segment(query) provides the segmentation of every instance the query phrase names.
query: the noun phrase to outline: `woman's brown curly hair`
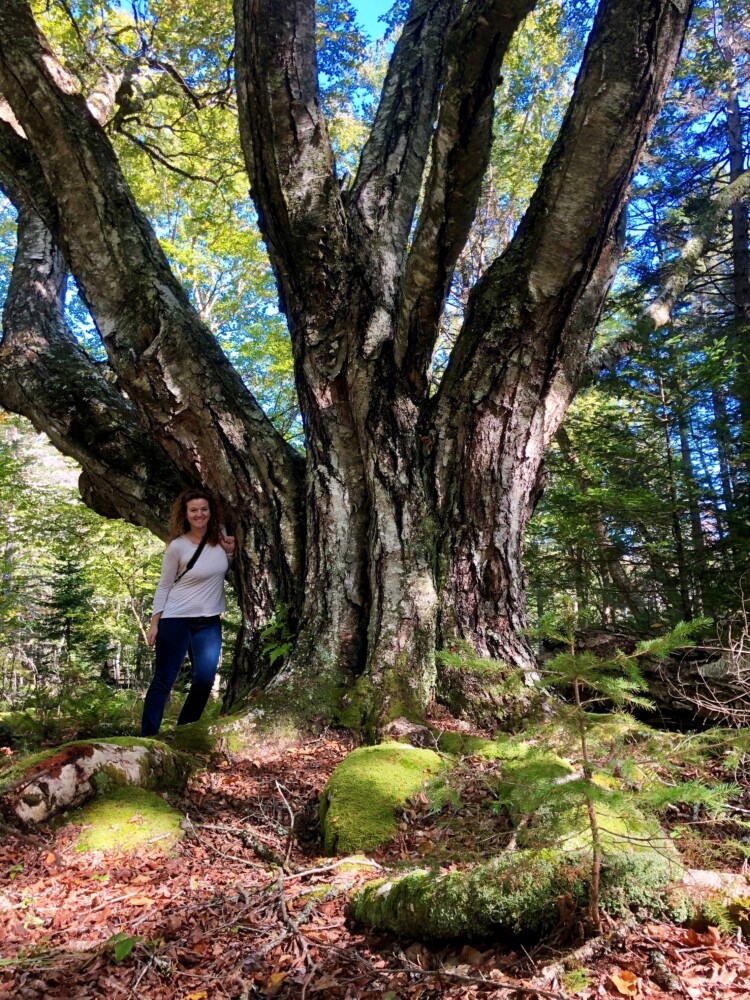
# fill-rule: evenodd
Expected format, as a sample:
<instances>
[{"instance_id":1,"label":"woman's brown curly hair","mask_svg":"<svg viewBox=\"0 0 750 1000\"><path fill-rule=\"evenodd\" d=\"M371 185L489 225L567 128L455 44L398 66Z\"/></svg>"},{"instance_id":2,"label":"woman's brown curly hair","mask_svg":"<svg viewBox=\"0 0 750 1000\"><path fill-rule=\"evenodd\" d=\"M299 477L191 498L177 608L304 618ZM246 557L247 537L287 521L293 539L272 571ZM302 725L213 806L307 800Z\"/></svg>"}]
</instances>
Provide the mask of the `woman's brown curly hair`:
<instances>
[{"instance_id":1,"label":"woman's brown curly hair","mask_svg":"<svg viewBox=\"0 0 750 1000\"><path fill-rule=\"evenodd\" d=\"M224 519L222 505L218 498L205 491L194 489L189 489L182 492L176 499L172 507L170 515L168 543L190 531L190 525L186 516L188 502L196 500L205 500L209 503L210 515L207 530L206 540L208 544L213 546L218 545L222 534L222 527Z\"/></svg>"}]
</instances>

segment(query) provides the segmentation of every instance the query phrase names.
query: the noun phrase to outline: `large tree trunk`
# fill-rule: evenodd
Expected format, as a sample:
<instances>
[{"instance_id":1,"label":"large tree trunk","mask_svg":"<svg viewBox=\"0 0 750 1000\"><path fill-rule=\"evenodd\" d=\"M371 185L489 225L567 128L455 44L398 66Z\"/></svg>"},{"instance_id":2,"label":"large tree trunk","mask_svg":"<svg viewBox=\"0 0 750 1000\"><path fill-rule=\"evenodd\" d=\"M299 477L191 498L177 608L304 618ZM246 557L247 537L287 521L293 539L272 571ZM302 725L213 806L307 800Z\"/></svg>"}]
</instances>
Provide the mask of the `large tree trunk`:
<instances>
[{"instance_id":1,"label":"large tree trunk","mask_svg":"<svg viewBox=\"0 0 750 1000\"><path fill-rule=\"evenodd\" d=\"M523 540L526 525L543 488L543 454L577 389L600 311L618 262L616 231L633 171L675 65L690 5L686 0L601 0L569 109L530 208L509 248L476 283L450 364L437 395L429 394L430 363L453 270L472 223L492 140L493 98L506 48L534 0L413 0L387 74L378 111L351 190L341 190L318 96L313 0L235 0L236 66L240 135L252 192L290 333L306 449L304 460L281 439L195 314L130 193L106 135L33 23L27 0L6 0L0 7L0 87L24 134L1 123L0 182L24 213L35 212L75 276L107 348L123 415L136 422L183 479L201 482L226 497L239 543L235 580L244 620L228 702L271 677L258 630L284 604L293 652L270 685L270 695L312 713L375 723L390 715L421 713L435 688L435 649L460 637L478 652L529 668L533 661L525 639ZM81 460L107 462L91 441L78 443ZM59 445L71 451L73 434L63 427ZM111 497L111 511L124 515L127 501ZM63 361L47 351L44 362L61 372Z\"/></svg>"},{"instance_id":2,"label":"large tree trunk","mask_svg":"<svg viewBox=\"0 0 750 1000\"><path fill-rule=\"evenodd\" d=\"M617 264L617 226L631 176L675 65L687 5L613 2L601 5L588 43L569 109L528 211L507 251L489 268L473 290L466 319L434 406L435 475L443 529L442 553L447 571L440 584L445 631L467 637L479 650L514 663L531 662L523 639L525 583L521 561L524 530L542 490L543 454L578 387L595 326Z\"/></svg>"}]
</instances>

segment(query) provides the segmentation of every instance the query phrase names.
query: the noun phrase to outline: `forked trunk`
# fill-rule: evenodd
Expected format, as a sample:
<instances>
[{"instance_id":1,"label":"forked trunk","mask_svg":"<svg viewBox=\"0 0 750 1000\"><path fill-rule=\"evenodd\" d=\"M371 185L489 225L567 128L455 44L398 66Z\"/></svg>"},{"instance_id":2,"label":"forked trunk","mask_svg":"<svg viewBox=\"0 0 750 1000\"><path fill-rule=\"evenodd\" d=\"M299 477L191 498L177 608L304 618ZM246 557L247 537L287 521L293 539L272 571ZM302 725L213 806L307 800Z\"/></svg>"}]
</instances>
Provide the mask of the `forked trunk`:
<instances>
[{"instance_id":1,"label":"forked trunk","mask_svg":"<svg viewBox=\"0 0 750 1000\"><path fill-rule=\"evenodd\" d=\"M255 205L289 329L305 443L304 459L277 433L188 300L129 189L102 123L107 111L89 107L37 28L28 0L0 2L0 91L16 116L0 115L0 185L19 207L20 246L41 247L50 261L40 269L22 252L5 321L0 402L21 411L26 387L34 386L36 420L86 468L87 502L162 531L150 498L153 466L167 466L166 481L200 482L228 500L238 545L234 576L243 621L227 704L257 686L295 712L376 726L387 717L422 714L435 689L435 650L461 639L479 653L528 669L533 661L524 636L523 533L543 487L543 453L576 391L617 260L617 228L633 172L675 66L691 0L600 0L570 105L526 216L509 246L476 283L443 383L432 396L430 367L454 268L471 226L492 144L493 100L507 47L535 0L411 0L351 188L340 183L319 95L314 0L234 0L236 36L235 72L240 138ZM98 326L117 384L111 385L63 328L59 248ZM107 415L108 436L86 433L67 413L53 387L67 385L74 360L76 386ZM146 460L120 468L117 492L100 487L126 441L143 440ZM288 645L283 668L271 660Z\"/></svg>"}]
</instances>

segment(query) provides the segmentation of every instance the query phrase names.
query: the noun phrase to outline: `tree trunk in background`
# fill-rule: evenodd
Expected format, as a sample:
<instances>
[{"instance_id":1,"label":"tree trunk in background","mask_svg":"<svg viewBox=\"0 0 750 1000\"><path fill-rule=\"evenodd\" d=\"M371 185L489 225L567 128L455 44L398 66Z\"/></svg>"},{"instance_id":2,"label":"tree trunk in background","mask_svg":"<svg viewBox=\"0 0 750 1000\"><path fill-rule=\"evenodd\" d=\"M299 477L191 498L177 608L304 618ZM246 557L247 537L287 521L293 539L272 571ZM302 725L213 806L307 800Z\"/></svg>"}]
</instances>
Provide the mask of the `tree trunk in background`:
<instances>
[{"instance_id":1,"label":"tree trunk in background","mask_svg":"<svg viewBox=\"0 0 750 1000\"><path fill-rule=\"evenodd\" d=\"M675 414L680 444L681 471L685 481L687 505L690 517L692 558L692 575L695 597L695 609L700 615L703 611L703 591L706 569L706 550L698 499L700 492L695 476L685 409L679 395L679 391L675 384L673 392L676 401Z\"/></svg>"},{"instance_id":2,"label":"tree trunk in background","mask_svg":"<svg viewBox=\"0 0 750 1000\"><path fill-rule=\"evenodd\" d=\"M660 377L659 384L661 407L661 421L663 429L667 474L667 482L671 513L672 530L675 546L680 611L683 620L690 620L693 616L690 570L688 566L680 513L683 508L679 501L675 470L674 452L671 437L671 414L667 407L667 401L663 381Z\"/></svg>"},{"instance_id":3,"label":"tree trunk in background","mask_svg":"<svg viewBox=\"0 0 750 1000\"><path fill-rule=\"evenodd\" d=\"M748 202L743 199L733 204L731 210L733 282L734 334L737 369L734 391L740 407L739 460L745 471L741 488L735 494L730 530L734 549L742 560L746 559L750 548L750 485L747 480L750 467L750 227L748 221ZM726 110L730 182L736 180L745 170L744 132L747 113L740 103L737 79L731 79ZM733 77L739 55L732 44L725 53Z\"/></svg>"}]
</instances>

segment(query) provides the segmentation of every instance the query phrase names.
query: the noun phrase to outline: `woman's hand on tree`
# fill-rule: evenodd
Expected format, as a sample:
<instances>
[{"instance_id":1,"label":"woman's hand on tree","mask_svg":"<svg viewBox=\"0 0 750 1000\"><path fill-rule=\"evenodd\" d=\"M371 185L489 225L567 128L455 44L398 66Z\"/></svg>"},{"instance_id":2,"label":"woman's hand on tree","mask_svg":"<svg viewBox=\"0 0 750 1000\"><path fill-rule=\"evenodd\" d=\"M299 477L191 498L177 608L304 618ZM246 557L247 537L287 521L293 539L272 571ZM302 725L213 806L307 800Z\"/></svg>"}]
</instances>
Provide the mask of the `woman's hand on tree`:
<instances>
[{"instance_id":1,"label":"woman's hand on tree","mask_svg":"<svg viewBox=\"0 0 750 1000\"><path fill-rule=\"evenodd\" d=\"M234 536L222 535L220 539L220 543L227 556L231 558L235 553L236 540Z\"/></svg>"}]
</instances>

